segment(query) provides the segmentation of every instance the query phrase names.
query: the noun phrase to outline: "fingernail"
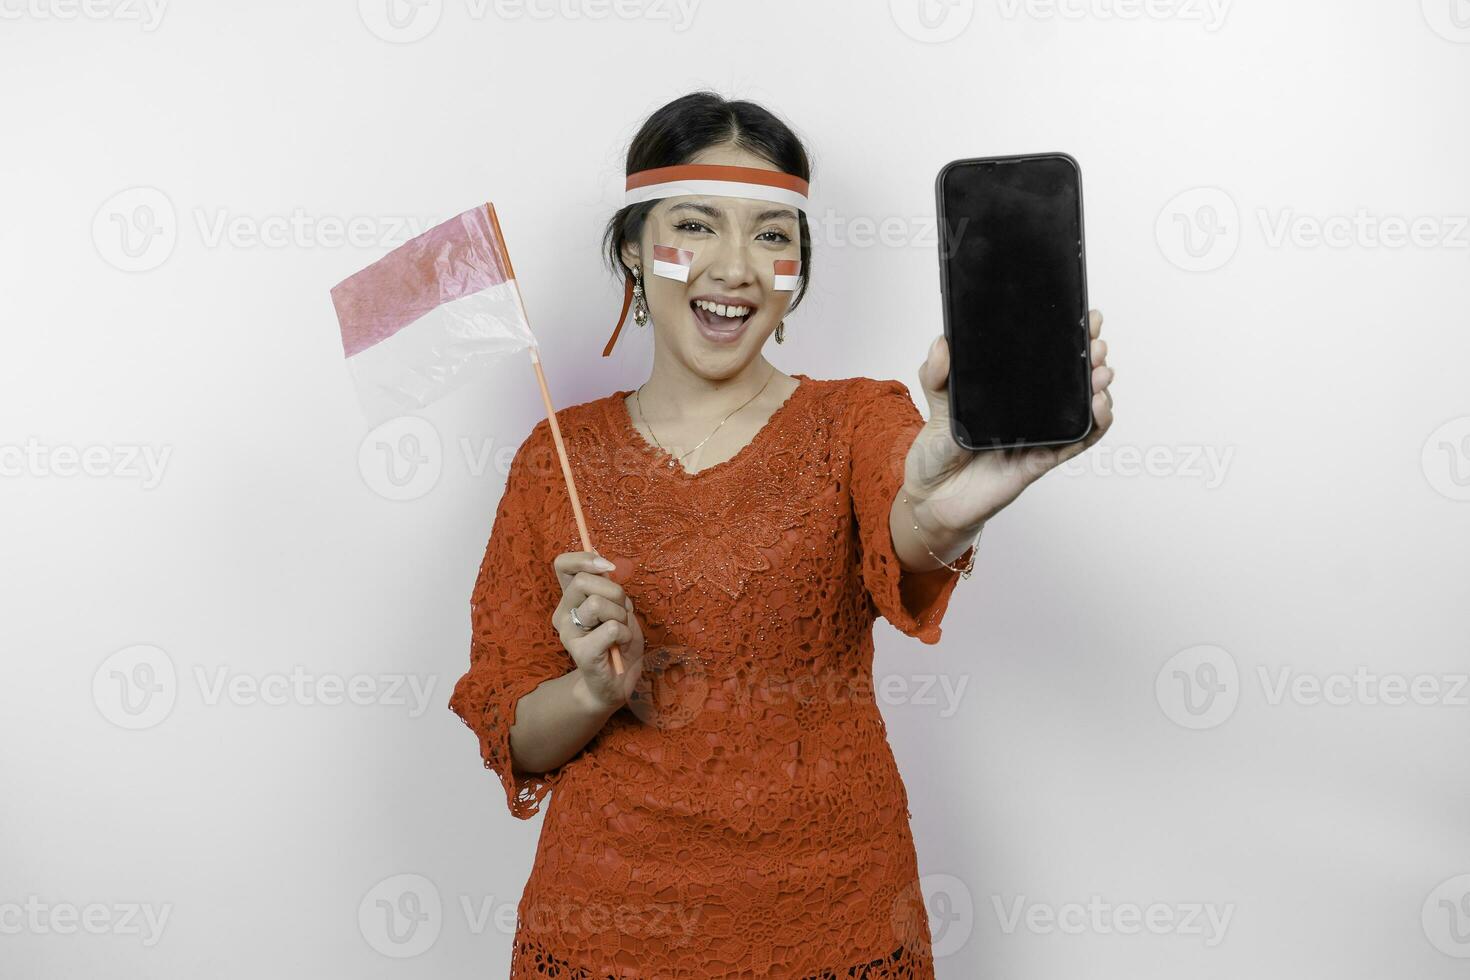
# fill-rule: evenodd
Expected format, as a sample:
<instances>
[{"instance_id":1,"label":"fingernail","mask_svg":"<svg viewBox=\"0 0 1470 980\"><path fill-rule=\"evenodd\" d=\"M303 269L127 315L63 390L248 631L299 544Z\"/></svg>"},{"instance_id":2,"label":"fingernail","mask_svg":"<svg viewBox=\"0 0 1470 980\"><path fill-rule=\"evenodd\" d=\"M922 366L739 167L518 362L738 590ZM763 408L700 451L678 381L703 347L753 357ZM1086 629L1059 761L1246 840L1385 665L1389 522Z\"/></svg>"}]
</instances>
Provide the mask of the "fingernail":
<instances>
[{"instance_id":1,"label":"fingernail","mask_svg":"<svg viewBox=\"0 0 1470 980\"><path fill-rule=\"evenodd\" d=\"M593 560L594 567L600 570L606 571L614 569L617 566L612 562L599 556Z\"/></svg>"},{"instance_id":2,"label":"fingernail","mask_svg":"<svg viewBox=\"0 0 1470 980\"><path fill-rule=\"evenodd\" d=\"M933 357L936 353L942 339L942 335L935 338L930 347L926 356L926 360Z\"/></svg>"}]
</instances>

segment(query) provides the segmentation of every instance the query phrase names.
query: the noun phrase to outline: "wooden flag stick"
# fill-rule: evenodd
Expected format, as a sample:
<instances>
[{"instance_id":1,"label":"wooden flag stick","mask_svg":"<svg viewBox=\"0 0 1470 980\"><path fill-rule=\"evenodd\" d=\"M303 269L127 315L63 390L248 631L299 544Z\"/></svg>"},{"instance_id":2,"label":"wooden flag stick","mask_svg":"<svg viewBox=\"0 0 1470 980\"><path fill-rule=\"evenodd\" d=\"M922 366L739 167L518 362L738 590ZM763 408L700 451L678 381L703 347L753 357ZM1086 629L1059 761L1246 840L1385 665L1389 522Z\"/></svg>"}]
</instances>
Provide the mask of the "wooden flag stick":
<instances>
[{"instance_id":1,"label":"wooden flag stick","mask_svg":"<svg viewBox=\"0 0 1470 980\"><path fill-rule=\"evenodd\" d=\"M551 432L568 492L583 551L595 551L591 542L571 468L542 366L538 348L533 345L528 349L536 374ZM517 302L523 320L529 325L529 321L503 238L493 205L487 202L487 210L508 275L515 284ZM619 646L615 643L608 648L615 675L620 676L625 672Z\"/></svg>"},{"instance_id":2,"label":"wooden flag stick","mask_svg":"<svg viewBox=\"0 0 1470 980\"><path fill-rule=\"evenodd\" d=\"M590 539L574 480L545 378L537 348L533 346L529 350L547 413L547 417L567 488L583 551L594 551ZM621 676L624 670L619 647L615 642L610 648L610 654L615 674Z\"/></svg>"}]
</instances>

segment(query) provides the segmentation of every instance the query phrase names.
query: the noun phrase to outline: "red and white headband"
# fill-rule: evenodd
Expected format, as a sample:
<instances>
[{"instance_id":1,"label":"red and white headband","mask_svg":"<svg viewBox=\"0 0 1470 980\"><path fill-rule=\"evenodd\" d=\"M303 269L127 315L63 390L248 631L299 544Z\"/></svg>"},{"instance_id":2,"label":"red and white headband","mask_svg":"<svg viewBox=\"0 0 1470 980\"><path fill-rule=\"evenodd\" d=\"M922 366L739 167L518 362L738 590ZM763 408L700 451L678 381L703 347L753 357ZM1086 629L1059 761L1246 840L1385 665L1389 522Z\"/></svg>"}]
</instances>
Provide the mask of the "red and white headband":
<instances>
[{"instance_id":1,"label":"red and white headband","mask_svg":"<svg viewBox=\"0 0 1470 980\"><path fill-rule=\"evenodd\" d=\"M808 210L809 181L788 173L755 168L712 164L685 164L639 171L626 177L624 206L670 197L700 195L734 197L766 201L791 206L803 212ZM625 280L625 292L621 314L603 352L604 357L609 356L618 337L632 300L634 280L630 277Z\"/></svg>"}]
</instances>

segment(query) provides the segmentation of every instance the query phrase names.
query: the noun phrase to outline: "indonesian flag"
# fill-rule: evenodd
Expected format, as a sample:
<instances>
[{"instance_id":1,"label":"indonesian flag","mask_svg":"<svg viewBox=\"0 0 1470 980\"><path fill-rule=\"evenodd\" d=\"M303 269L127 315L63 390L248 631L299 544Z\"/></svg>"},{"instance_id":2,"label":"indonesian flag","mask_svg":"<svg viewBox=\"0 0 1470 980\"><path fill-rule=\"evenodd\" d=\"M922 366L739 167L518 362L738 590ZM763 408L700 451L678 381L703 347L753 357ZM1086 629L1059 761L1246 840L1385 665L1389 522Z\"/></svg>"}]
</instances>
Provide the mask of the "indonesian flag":
<instances>
[{"instance_id":1,"label":"indonesian flag","mask_svg":"<svg viewBox=\"0 0 1470 980\"><path fill-rule=\"evenodd\" d=\"M653 251L654 256L653 269L654 274L667 278L687 283L694 257L694 251L665 245L655 245Z\"/></svg>"},{"instance_id":2,"label":"indonesian flag","mask_svg":"<svg viewBox=\"0 0 1470 980\"><path fill-rule=\"evenodd\" d=\"M486 204L459 214L412 239L331 288L348 369L363 409L374 425L422 408L463 384L484 376L488 367L508 353L536 348L492 204Z\"/></svg>"},{"instance_id":3,"label":"indonesian flag","mask_svg":"<svg viewBox=\"0 0 1470 980\"><path fill-rule=\"evenodd\" d=\"M594 551L541 361L538 344L532 333L492 203L465 212L421 234L333 287L330 292L339 320L344 353L362 405L374 424L425 406L468 381L479 378L505 354L527 349L532 362L583 550ZM620 650L616 643L608 649L616 675L625 672Z\"/></svg>"},{"instance_id":4,"label":"indonesian flag","mask_svg":"<svg viewBox=\"0 0 1470 980\"><path fill-rule=\"evenodd\" d=\"M774 261L773 276L773 290L784 291L794 291L798 287L801 264L799 260L779 259Z\"/></svg>"}]
</instances>

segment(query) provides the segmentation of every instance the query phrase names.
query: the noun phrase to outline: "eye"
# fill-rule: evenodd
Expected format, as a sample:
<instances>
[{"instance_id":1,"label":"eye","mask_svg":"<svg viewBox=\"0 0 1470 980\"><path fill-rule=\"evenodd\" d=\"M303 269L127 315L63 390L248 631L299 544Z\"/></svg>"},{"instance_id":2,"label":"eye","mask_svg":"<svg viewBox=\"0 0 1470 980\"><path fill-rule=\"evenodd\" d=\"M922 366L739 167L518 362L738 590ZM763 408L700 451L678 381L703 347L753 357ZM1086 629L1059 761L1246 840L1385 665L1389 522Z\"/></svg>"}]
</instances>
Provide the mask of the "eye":
<instances>
[{"instance_id":1,"label":"eye","mask_svg":"<svg viewBox=\"0 0 1470 980\"><path fill-rule=\"evenodd\" d=\"M762 236L767 235L773 235L777 237L773 241L783 244L790 243L792 239L784 233L778 230L773 229L762 233Z\"/></svg>"},{"instance_id":2,"label":"eye","mask_svg":"<svg viewBox=\"0 0 1470 980\"><path fill-rule=\"evenodd\" d=\"M689 231L698 230L711 231L708 227L702 223L691 219L687 219L678 223L674 226L676 230L685 230Z\"/></svg>"}]
</instances>

